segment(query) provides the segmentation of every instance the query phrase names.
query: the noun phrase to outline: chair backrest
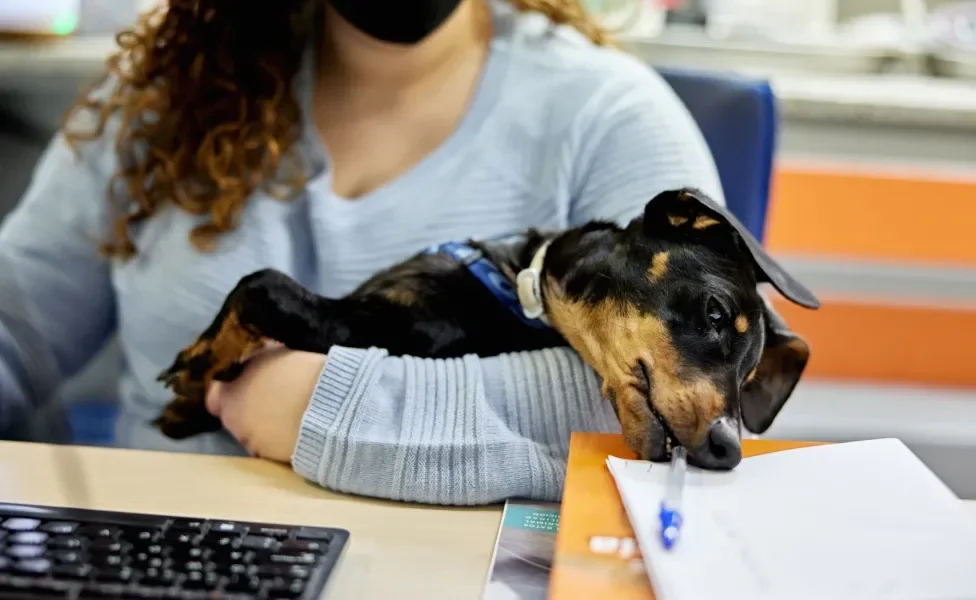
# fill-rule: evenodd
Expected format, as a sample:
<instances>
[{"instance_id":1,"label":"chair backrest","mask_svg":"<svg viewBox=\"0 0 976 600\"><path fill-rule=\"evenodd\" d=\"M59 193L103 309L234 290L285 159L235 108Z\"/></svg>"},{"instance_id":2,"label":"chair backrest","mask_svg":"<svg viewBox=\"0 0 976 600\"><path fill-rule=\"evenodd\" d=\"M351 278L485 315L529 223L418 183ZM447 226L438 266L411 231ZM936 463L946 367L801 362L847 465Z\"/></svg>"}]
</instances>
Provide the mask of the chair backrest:
<instances>
[{"instance_id":1,"label":"chair backrest","mask_svg":"<svg viewBox=\"0 0 976 600\"><path fill-rule=\"evenodd\" d=\"M759 241L763 241L768 207L773 158L776 143L777 113L775 97L767 81L727 74L666 68L656 68L687 107L701 130L716 162L728 207Z\"/></svg>"}]
</instances>

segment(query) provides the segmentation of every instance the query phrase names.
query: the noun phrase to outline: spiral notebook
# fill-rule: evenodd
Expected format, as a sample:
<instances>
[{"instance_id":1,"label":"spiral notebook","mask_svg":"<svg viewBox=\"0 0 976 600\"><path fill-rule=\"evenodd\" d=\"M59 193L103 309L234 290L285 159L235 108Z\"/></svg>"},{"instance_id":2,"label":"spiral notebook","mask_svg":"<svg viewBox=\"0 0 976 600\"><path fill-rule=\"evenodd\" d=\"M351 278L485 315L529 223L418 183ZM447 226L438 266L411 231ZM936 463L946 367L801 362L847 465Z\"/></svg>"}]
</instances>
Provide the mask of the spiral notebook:
<instances>
[{"instance_id":1,"label":"spiral notebook","mask_svg":"<svg viewBox=\"0 0 976 600\"><path fill-rule=\"evenodd\" d=\"M664 488L668 466L608 456L607 463L633 527L656 600L679 600L705 598L741 599L840 600L959 600L976 598L976 520L962 503L903 443L894 438L797 449L745 459L733 472L719 473L690 469L685 483L683 536L672 551L665 551L658 540L657 511Z\"/></svg>"}]
</instances>

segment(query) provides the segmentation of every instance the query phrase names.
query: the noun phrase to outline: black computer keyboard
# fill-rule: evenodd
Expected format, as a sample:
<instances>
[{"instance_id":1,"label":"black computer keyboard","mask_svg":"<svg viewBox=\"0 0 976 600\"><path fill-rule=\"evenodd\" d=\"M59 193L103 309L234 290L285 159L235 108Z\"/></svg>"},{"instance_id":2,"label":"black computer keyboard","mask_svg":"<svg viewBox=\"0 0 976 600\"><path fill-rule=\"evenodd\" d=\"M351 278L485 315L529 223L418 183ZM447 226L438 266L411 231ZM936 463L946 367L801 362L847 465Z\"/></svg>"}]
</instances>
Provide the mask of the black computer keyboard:
<instances>
[{"instance_id":1,"label":"black computer keyboard","mask_svg":"<svg viewBox=\"0 0 976 600\"><path fill-rule=\"evenodd\" d=\"M341 529L227 521L0 503L0 600L66 599L71 600L106 599L121 600L270 599L315 600L321 596L350 535Z\"/></svg>"}]
</instances>

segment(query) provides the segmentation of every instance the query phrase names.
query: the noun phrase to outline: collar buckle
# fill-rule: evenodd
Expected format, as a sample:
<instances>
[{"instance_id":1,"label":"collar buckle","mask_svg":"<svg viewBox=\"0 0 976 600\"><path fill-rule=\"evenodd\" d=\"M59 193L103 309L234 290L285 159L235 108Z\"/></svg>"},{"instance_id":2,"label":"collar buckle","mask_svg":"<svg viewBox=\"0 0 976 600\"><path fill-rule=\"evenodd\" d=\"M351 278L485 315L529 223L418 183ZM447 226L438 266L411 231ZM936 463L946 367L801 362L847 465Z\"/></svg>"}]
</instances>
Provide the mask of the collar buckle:
<instances>
[{"instance_id":1,"label":"collar buckle","mask_svg":"<svg viewBox=\"0 0 976 600\"><path fill-rule=\"evenodd\" d=\"M547 250L551 242L545 241L536 251L528 267L520 271L516 276L517 295L525 317L529 319L540 319L543 323L550 324L544 313L544 303L542 298L541 273Z\"/></svg>"}]
</instances>

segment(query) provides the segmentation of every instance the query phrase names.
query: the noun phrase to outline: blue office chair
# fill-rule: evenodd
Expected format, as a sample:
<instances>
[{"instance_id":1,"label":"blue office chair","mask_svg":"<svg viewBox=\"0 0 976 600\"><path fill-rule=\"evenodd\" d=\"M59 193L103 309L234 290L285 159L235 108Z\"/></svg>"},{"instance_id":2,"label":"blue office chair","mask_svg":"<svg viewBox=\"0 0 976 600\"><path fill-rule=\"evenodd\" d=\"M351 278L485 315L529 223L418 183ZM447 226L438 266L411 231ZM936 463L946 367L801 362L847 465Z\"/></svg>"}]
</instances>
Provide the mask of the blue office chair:
<instances>
[{"instance_id":1,"label":"blue office chair","mask_svg":"<svg viewBox=\"0 0 976 600\"><path fill-rule=\"evenodd\" d=\"M770 85L766 81L722 73L713 73L680 69L658 68L657 70L672 87L687 107L701 130L715 160L729 209L761 243L764 238L777 127L777 112L775 98Z\"/></svg>"}]
</instances>

